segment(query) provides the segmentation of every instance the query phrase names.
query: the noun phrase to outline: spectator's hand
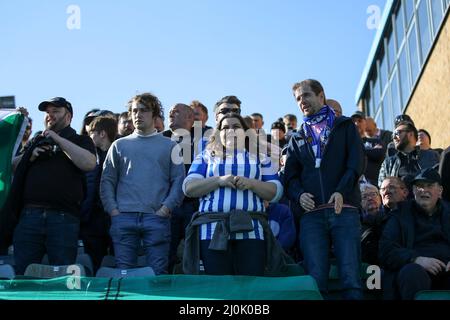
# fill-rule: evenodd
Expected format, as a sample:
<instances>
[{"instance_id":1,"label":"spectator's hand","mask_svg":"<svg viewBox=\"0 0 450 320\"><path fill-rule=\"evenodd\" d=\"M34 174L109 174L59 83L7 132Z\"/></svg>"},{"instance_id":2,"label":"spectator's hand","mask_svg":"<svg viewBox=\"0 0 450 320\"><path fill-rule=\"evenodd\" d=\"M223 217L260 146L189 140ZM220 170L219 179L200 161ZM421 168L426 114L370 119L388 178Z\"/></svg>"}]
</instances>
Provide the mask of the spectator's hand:
<instances>
[{"instance_id":1,"label":"spectator's hand","mask_svg":"<svg viewBox=\"0 0 450 320\"><path fill-rule=\"evenodd\" d=\"M47 138L51 138L57 143L58 143L60 136L55 132L51 130L45 130L42 134L43 136Z\"/></svg>"},{"instance_id":2,"label":"spectator's hand","mask_svg":"<svg viewBox=\"0 0 450 320\"><path fill-rule=\"evenodd\" d=\"M414 263L418 264L424 268L425 270L434 275L437 275L439 272L444 271L448 268L448 264L447 267L443 262L439 260L434 258L422 257L417 257L414 262Z\"/></svg>"},{"instance_id":3,"label":"spectator's hand","mask_svg":"<svg viewBox=\"0 0 450 320\"><path fill-rule=\"evenodd\" d=\"M20 112L26 117L28 117L29 113L25 107L17 107L16 110Z\"/></svg>"},{"instance_id":4,"label":"spectator's hand","mask_svg":"<svg viewBox=\"0 0 450 320\"><path fill-rule=\"evenodd\" d=\"M333 203L334 201L334 207L336 214L340 214L342 212L343 202L343 196L338 192L336 192L332 194L328 203Z\"/></svg>"},{"instance_id":5,"label":"spectator's hand","mask_svg":"<svg viewBox=\"0 0 450 320\"><path fill-rule=\"evenodd\" d=\"M232 175L225 175L227 176L223 176L219 177L219 187L229 187L235 189L236 189L235 183L234 182L234 178L236 178Z\"/></svg>"},{"instance_id":6,"label":"spectator's hand","mask_svg":"<svg viewBox=\"0 0 450 320\"><path fill-rule=\"evenodd\" d=\"M307 193L302 193L304 194L301 194L299 201L301 207L307 212L313 210L315 207L315 203L313 199L315 197L311 194Z\"/></svg>"},{"instance_id":7,"label":"spectator's hand","mask_svg":"<svg viewBox=\"0 0 450 320\"><path fill-rule=\"evenodd\" d=\"M120 213L118 209L113 209L110 214L111 218L112 217L119 215Z\"/></svg>"},{"instance_id":8,"label":"spectator's hand","mask_svg":"<svg viewBox=\"0 0 450 320\"><path fill-rule=\"evenodd\" d=\"M171 214L170 209L163 205L155 214L161 217L168 218L172 217L171 216Z\"/></svg>"},{"instance_id":9,"label":"spectator's hand","mask_svg":"<svg viewBox=\"0 0 450 320\"><path fill-rule=\"evenodd\" d=\"M34 148L34 149L31 156L30 161L31 162L35 161L39 156L41 153L45 153L47 151L51 149L51 147L49 146L41 146L43 147L38 147Z\"/></svg>"},{"instance_id":10,"label":"spectator's hand","mask_svg":"<svg viewBox=\"0 0 450 320\"><path fill-rule=\"evenodd\" d=\"M235 176L234 179L234 185L240 190L252 190L254 186L254 182L253 179L250 179L245 177L239 176Z\"/></svg>"}]
</instances>

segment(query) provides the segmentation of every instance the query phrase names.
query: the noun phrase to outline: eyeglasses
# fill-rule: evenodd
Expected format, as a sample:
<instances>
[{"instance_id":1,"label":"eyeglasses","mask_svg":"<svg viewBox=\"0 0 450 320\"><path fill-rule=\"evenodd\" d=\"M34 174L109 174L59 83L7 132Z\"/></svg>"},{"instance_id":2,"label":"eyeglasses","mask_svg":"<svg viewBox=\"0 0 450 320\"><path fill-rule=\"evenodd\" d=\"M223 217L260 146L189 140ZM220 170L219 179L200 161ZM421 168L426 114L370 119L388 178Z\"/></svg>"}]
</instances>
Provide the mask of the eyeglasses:
<instances>
[{"instance_id":1,"label":"eyeglasses","mask_svg":"<svg viewBox=\"0 0 450 320\"><path fill-rule=\"evenodd\" d=\"M225 108L221 109L218 113L220 114L224 114L222 115L229 113L236 113L240 115L241 111L241 109L239 108Z\"/></svg>"},{"instance_id":2,"label":"eyeglasses","mask_svg":"<svg viewBox=\"0 0 450 320\"><path fill-rule=\"evenodd\" d=\"M411 130L403 129L401 130L395 130L392 135L394 137L398 137L404 132L411 132Z\"/></svg>"}]
</instances>

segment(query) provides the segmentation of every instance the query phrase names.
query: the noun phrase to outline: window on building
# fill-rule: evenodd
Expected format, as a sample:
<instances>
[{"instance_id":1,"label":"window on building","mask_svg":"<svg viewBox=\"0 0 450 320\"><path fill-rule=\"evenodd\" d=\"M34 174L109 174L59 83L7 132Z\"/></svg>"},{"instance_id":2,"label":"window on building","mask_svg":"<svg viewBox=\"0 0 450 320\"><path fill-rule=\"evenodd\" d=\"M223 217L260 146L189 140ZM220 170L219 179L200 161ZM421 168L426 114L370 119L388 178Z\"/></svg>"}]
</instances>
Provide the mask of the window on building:
<instances>
[{"instance_id":1,"label":"window on building","mask_svg":"<svg viewBox=\"0 0 450 320\"><path fill-rule=\"evenodd\" d=\"M411 70L412 84L414 84L416 80L419 73L419 58L417 44L417 40L415 24L414 22L409 30L408 39L409 54L410 60L409 58Z\"/></svg>"},{"instance_id":2,"label":"window on building","mask_svg":"<svg viewBox=\"0 0 450 320\"><path fill-rule=\"evenodd\" d=\"M370 85L368 88L367 86L365 97L365 105L366 111L367 111L369 116L373 116L374 114L373 102L371 96L370 89Z\"/></svg>"},{"instance_id":3,"label":"window on building","mask_svg":"<svg viewBox=\"0 0 450 320\"><path fill-rule=\"evenodd\" d=\"M432 19L433 29L433 33L434 37L436 36L440 26L443 15L442 1L440 0L432 0L430 1L431 5Z\"/></svg>"},{"instance_id":4,"label":"window on building","mask_svg":"<svg viewBox=\"0 0 450 320\"><path fill-rule=\"evenodd\" d=\"M375 75L373 79L373 89L372 94L374 98L374 106L375 110L377 108L380 101L381 92L380 89L380 82L379 78Z\"/></svg>"},{"instance_id":5,"label":"window on building","mask_svg":"<svg viewBox=\"0 0 450 320\"><path fill-rule=\"evenodd\" d=\"M403 0L403 4L405 8L406 26L410 26L409 25L411 22L414 12L414 10L415 0Z\"/></svg>"},{"instance_id":6,"label":"window on building","mask_svg":"<svg viewBox=\"0 0 450 320\"><path fill-rule=\"evenodd\" d=\"M390 85L390 89L392 102L392 111L394 116L396 116L402 114L402 110L401 99L400 93L398 85L398 73L396 68L393 72L391 79Z\"/></svg>"},{"instance_id":7,"label":"window on building","mask_svg":"<svg viewBox=\"0 0 450 320\"><path fill-rule=\"evenodd\" d=\"M381 90L382 92L387 85L388 79L387 61L387 57L383 55L382 55L380 59L380 74L381 86Z\"/></svg>"},{"instance_id":8,"label":"window on building","mask_svg":"<svg viewBox=\"0 0 450 320\"><path fill-rule=\"evenodd\" d=\"M374 119L376 123L378 128L382 128L384 129L383 121L382 116L382 108L379 108L377 111L377 112L374 117Z\"/></svg>"},{"instance_id":9,"label":"window on building","mask_svg":"<svg viewBox=\"0 0 450 320\"><path fill-rule=\"evenodd\" d=\"M391 130L393 125L394 120L393 113L391 107L391 102L389 92L389 90L387 90L386 95L381 106L383 109L383 118L384 128L387 130Z\"/></svg>"},{"instance_id":10,"label":"window on building","mask_svg":"<svg viewBox=\"0 0 450 320\"><path fill-rule=\"evenodd\" d=\"M395 26L397 39L397 47L399 48L401 45L404 39L405 31L404 25L404 21L403 6L400 6L397 11L396 16Z\"/></svg>"},{"instance_id":11,"label":"window on building","mask_svg":"<svg viewBox=\"0 0 450 320\"><path fill-rule=\"evenodd\" d=\"M422 65L426 58L431 46L431 37L429 20L428 15L428 11L427 0L421 0L418 9L418 22L420 38L421 59Z\"/></svg>"},{"instance_id":12,"label":"window on building","mask_svg":"<svg viewBox=\"0 0 450 320\"><path fill-rule=\"evenodd\" d=\"M404 108L409 98L410 90L410 84L408 66L407 67L406 45L404 45L400 50L400 54L398 62L399 78L401 93L402 108Z\"/></svg>"},{"instance_id":13,"label":"window on building","mask_svg":"<svg viewBox=\"0 0 450 320\"><path fill-rule=\"evenodd\" d=\"M387 55L389 62L389 73L391 72L395 64L396 56L395 44L394 37L392 32L389 32L389 35L387 39Z\"/></svg>"}]
</instances>

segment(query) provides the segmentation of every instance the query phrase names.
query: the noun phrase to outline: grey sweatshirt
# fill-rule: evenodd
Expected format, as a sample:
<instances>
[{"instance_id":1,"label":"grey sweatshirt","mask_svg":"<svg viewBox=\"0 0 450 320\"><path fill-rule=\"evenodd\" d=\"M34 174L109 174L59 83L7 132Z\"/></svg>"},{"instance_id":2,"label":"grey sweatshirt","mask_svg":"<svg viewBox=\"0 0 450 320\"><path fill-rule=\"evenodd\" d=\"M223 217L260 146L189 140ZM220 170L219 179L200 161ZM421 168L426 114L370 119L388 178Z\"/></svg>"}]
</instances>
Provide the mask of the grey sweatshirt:
<instances>
[{"instance_id":1,"label":"grey sweatshirt","mask_svg":"<svg viewBox=\"0 0 450 320\"><path fill-rule=\"evenodd\" d=\"M169 139L157 133L147 136L142 136L134 133L126 137L116 140L111 146L107 154L103 167L100 188L100 194L103 205L107 212L111 213L113 209L117 209L121 212L131 212L154 213L164 205L172 210L181 204L184 196L181 188L185 175L182 160L176 162L172 161L172 153L175 158L179 156L177 144Z\"/></svg>"}]
</instances>

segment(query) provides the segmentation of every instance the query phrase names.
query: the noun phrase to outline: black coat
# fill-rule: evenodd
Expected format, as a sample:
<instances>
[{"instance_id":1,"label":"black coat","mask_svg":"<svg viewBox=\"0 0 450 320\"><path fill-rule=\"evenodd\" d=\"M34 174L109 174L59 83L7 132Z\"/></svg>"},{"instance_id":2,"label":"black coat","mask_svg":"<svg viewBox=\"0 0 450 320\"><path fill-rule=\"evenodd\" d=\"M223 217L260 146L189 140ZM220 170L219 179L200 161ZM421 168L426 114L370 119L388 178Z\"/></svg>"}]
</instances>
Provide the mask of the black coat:
<instances>
[{"instance_id":1,"label":"black coat","mask_svg":"<svg viewBox=\"0 0 450 320\"><path fill-rule=\"evenodd\" d=\"M414 251L415 233L415 223L414 216L420 209L414 200L400 203L397 210L392 211L390 216L383 230L379 245L379 259L382 267L390 271L397 271L407 264L411 263L418 257L418 253ZM450 244L450 206L444 201L439 201L442 227L447 239Z\"/></svg>"},{"instance_id":2,"label":"black coat","mask_svg":"<svg viewBox=\"0 0 450 320\"><path fill-rule=\"evenodd\" d=\"M316 206L327 204L332 194L338 192L342 194L345 204L351 205L357 207L361 207L361 197L358 180L365 170L365 156L362 141L352 120L346 117L340 117L336 119L323 154L320 168L315 168L315 158L310 143L306 142L306 138L302 130L292 136L288 146L286 164L284 170L284 180L286 193L291 200L298 203L300 195L306 192L314 195L314 199Z\"/></svg>"}]
</instances>

